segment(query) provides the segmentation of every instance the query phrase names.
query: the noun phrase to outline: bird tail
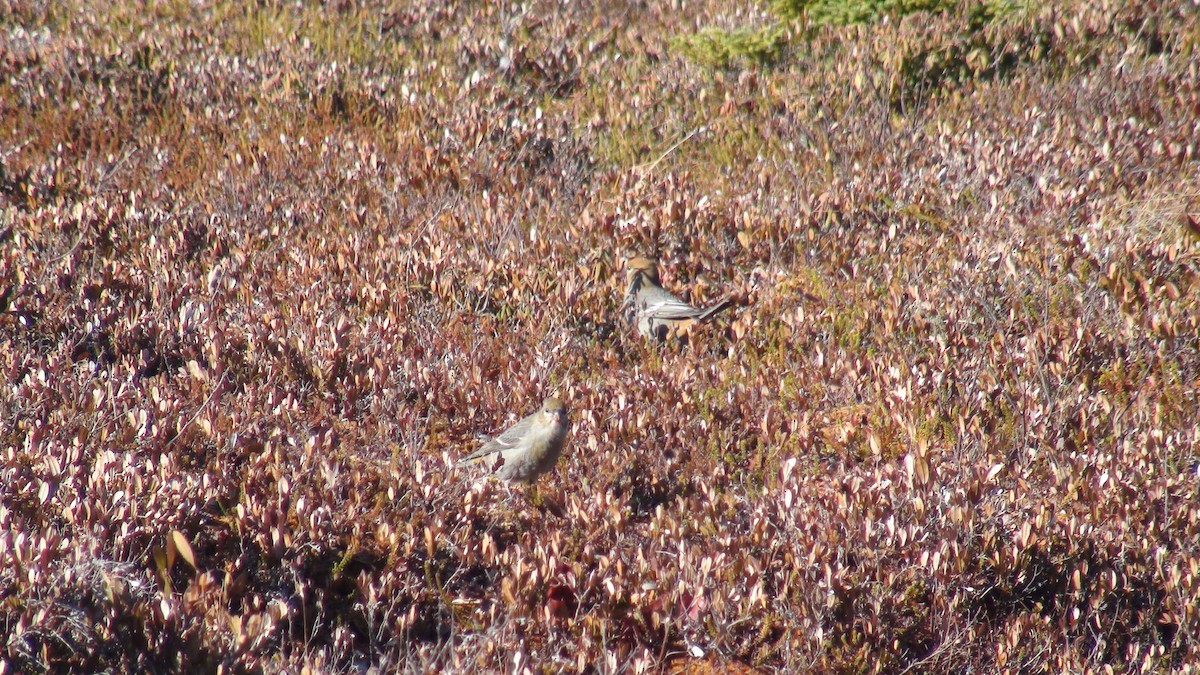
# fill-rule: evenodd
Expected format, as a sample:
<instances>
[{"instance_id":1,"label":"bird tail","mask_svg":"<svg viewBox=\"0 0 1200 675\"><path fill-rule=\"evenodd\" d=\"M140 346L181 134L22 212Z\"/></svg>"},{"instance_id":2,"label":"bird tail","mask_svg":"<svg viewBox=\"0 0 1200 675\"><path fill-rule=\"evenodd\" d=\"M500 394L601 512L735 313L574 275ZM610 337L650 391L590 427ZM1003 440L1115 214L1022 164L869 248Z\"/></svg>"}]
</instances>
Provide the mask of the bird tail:
<instances>
[{"instance_id":1,"label":"bird tail","mask_svg":"<svg viewBox=\"0 0 1200 675\"><path fill-rule=\"evenodd\" d=\"M698 321L704 321L716 314L734 305L732 296L727 296L700 312L695 318Z\"/></svg>"},{"instance_id":2,"label":"bird tail","mask_svg":"<svg viewBox=\"0 0 1200 675\"><path fill-rule=\"evenodd\" d=\"M479 463L484 461L491 455L495 454L497 451L493 449L482 448L457 461L455 466L465 466Z\"/></svg>"}]
</instances>

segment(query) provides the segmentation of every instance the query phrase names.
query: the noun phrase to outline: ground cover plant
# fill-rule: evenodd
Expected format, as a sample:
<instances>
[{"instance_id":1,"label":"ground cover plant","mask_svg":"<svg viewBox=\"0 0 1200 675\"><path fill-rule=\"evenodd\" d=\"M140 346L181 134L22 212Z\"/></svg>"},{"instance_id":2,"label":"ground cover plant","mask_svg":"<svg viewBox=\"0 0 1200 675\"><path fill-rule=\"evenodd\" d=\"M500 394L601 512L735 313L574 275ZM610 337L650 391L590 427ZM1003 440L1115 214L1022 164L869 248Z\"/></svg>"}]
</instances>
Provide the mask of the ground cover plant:
<instances>
[{"instance_id":1,"label":"ground cover plant","mask_svg":"<svg viewBox=\"0 0 1200 675\"><path fill-rule=\"evenodd\" d=\"M1200 400L1200 24L1193 4L1130 0L1043 2L458 3L6 0L0 13L0 672L382 672L1194 672L1200 661ZM554 393L568 403L573 427L563 459L533 490L510 490L454 463ZM657 255L664 285L700 306L731 293L737 305L678 345L642 341L620 317L625 257Z\"/></svg>"}]
</instances>

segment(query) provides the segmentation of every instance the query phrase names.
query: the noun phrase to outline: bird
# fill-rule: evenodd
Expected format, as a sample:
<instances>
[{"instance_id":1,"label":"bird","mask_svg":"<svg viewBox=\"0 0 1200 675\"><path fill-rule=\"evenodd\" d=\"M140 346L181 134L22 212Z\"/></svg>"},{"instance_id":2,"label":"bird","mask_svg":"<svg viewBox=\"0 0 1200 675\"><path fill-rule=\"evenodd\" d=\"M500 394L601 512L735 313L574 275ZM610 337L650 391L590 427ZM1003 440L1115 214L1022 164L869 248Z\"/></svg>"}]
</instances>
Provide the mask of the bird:
<instances>
[{"instance_id":1,"label":"bird","mask_svg":"<svg viewBox=\"0 0 1200 675\"><path fill-rule=\"evenodd\" d=\"M458 462L458 466L488 461L498 477L506 482L530 484L535 482L539 476L552 470L563 450L569 425L567 408L561 400L552 396L544 400L538 411L522 419L497 436L492 438L476 451Z\"/></svg>"},{"instance_id":2,"label":"bird","mask_svg":"<svg viewBox=\"0 0 1200 675\"><path fill-rule=\"evenodd\" d=\"M656 260L636 255L626 262L626 273L628 285L624 302L627 314L631 314L639 333L647 338L661 341L678 335L693 323L702 322L732 305L732 298L727 296L704 310L694 307L663 288L660 283Z\"/></svg>"}]
</instances>

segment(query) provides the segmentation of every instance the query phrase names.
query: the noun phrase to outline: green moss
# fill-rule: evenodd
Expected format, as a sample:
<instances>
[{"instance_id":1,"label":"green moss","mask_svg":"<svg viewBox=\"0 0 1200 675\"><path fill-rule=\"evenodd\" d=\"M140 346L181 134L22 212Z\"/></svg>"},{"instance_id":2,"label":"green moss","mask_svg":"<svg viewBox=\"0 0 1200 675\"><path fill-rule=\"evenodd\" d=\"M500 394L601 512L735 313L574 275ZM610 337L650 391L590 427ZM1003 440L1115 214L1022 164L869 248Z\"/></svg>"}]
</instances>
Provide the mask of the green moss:
<instances>
[{"instance_id":1,"label":"green moss","mask_svg":"<svg viewBox=\"0 0 1200 675\"><path fill-rule=\"evenodd\" d=\"M627 168L654 161L668 153L677 153L689 150L695 137L688 138L698 128L707 123L708 113L695 99L683 100L674 92L664 90L662 99L655 102L654 108L648 111L634 111L626 101L615 97L608 81L592 81L582 87L569 107L590 111L589 122L595 120L594 158L600 165ZM612 77L634 81L641 79L648 65L644 56L634 55L620 60ZM670 110L675 114L667 118L663 112Z\"/></svg>"},{"instance_id":2,"label":"green moss","mask_svg":"<svg viewBox=\"0 0 1200 675\"><path fill-rule=\"evenodd\" d=\"M753 65L773 63L780 55L785 44L785 28L781 23L761 29L744 28L731 30L706 28L695 34L677 37L671 40L671 45L689 60L711 68L727 68L735 64Z\"/></svg>"},{"instance_id":3,"label":"green moss","mask_svg":"<svg viewBox=\"0 0 1200 675\"><path fill-rule=\"evenodd\" d=\"M1114 403L1119 407L1127 405L1129 400L1128 383L1128 377L1125 365L1122 360L1116 360L1101 371L1097 383L1099 387L1110 395Z\"/></svg>"},{"instance_id":4,"label":"green moss","mask_svg":"<svg viewBox=\"0 0 1200 675\"><path fill-rule=\"evenodd\" d=\"M1169 429L1180 428L1184 425L1187 418L1195 409L1195 397L1188 394L1184 382L1185 374L1182 366L1177 360L1165 360L1159 367L1161 392L1158 398L1158 409L1155 421L1161 428ZM1177 451L1166 453L1165 460L1173 471L1186 470L1193 460L1192 454L1180 446Z\"/></svg>"},{"instance_id":5,"label":"green moss","mask_svg":"<svg viewBox=\"0 0 1200 675\"><path fill-rule=\"evenodd\" d=\"M757 156L769 154L766 141L758 130L745 126L739 126L731 129L724 129L714 133L705 135L702 147L705 156L702 160L703 166L735 166L747 163Z\"/></svg>"},{"instance_id":6,"label":"green moss","mask_svg":"<svg viewBox=\"0 0 1200 675\"><path fill-rule=\"evenodd\" d=\"M894 15L901 16L921 11L940 12L952 10L958 3L953 0L776 0L771 7L777 14L787 19L795 19L805 16L816 23L826 25L845 25L874 22L885 16Z\"/></svg>"},{"instance_id":7,"label":"green moss","mask_svg":"<svg viewBox=\"0 0 1200 675\"><path fill-rule=\"evenodd\" d=\"M831 332L836 345L850 352L858 351L864 344L865 310L861 306L842 307L832 318Z\"/></svg>"},{"instance_id":8,"label":"green moss","mask_svg":"<svg viewBox=\"0 0 1200 675\"><path fill-rule=\"evenodd\" d=\"M953 447L957 442L957 433L949 415L942 414L933 407L916 407L917 411L928 410L936 414L922 416L917 423L917 430L918 438L929 441L931 445L945 447Z\"/></svg>"},{"instance_id":9,"label":"green moss","mask_svg":"<svg viewBox=\"0 0 1200 675\"><path fill-rule=\"evenodd\" d=\"M631 167L652 159L654 155L653 149L662 143L661 135L648 118L644 124L632 124L609 127L607 132L599 135L596 146L596 157L600 162L619 167Z\"/></svg>"},{"instance_id":10,"label":"green moss","mask_svg":"<svg viewBox=\"0 0 1200 675\"><path fill-rule=\"evenodd\" d=\"M823 25L846 25L875 22L886 16L903 16L918 12L944 13L956 11L962 4L956 0L776 0L772 5L773 11L781 17L790 20L806 17L812 22ZM966 6L966 12L973 21L981 25L1009 17L1032 6L1032 0L984 0Z\"/></svg>"},{"instance_id":11,"label":"green moss","mask_svg":"<svg viewBox=\"0 0 1200 675\"><path fill-rule=\"evenodd\" d=\"M344 63L365 63L398 56L389 46L390 43L381 42L378 27L378 18L371 13L359 12L332 15L326 9L319 7L308 7L301 18L300 37L308 40L323 60ZM395 66L400 64L390 63Z\"/></svg>"},{"instance_id":12,"label":"green moss","mask_svg":"<svg viewBox=\"0 0 1200 675\"><path fill-rule=\"evenodd\" d=\"M928 592L928 588L924 579L917 578L913 580L904 590L902 597L903 603L918 603L923 601Z\"/></svg>"},{"instance_id":13,"label":"green moss","mask_svg":"<svg viewBox=\"0 0 1200 675\"><path fill-rule=\"evenodd\" d=\"M323 6L254 5L244 6L221 4L214 8L212 23L221 27L221 45L228 53L251 57L290 46L309 52L320 61L344 64L372 64L382 67L397 68L405 64L405 46L401 41L386 39L380 34L377 15L362 11L338 12Z\"/></svg>"}]
</instances>

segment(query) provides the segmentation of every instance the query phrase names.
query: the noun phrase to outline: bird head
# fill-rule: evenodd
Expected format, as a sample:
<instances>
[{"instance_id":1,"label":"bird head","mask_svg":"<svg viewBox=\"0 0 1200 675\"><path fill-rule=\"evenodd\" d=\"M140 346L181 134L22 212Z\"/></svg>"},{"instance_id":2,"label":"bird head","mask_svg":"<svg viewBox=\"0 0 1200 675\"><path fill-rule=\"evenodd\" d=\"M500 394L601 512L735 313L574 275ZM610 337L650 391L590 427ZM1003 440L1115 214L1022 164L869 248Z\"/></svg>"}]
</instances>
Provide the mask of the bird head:
<instances>
[{"instance_id":1,"label":"bird head","mask_svg":"<svg viewBox=\"0 0 1200 675\"><path fill-rule=\"evenodd\" d=\"M561 424L566 425L568 421L567 416L568 411L564 403L558 397L548 397L543 403L540 412L546 417L548 421Z\"/></svg>"},{"instance_id":2,"label":"bird head","mask_svg":"<svg viewBox=\"0 0 1200 675\"><path fill-rule=\"evenodd\" d=\"M636 280L640 278L647 280L657 285L660 284L657 266L657 261L651 258L637 256L626 260L627 279L632 286Z\"/></svg>"}]
</instances>

